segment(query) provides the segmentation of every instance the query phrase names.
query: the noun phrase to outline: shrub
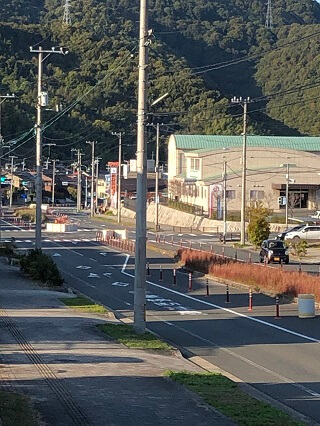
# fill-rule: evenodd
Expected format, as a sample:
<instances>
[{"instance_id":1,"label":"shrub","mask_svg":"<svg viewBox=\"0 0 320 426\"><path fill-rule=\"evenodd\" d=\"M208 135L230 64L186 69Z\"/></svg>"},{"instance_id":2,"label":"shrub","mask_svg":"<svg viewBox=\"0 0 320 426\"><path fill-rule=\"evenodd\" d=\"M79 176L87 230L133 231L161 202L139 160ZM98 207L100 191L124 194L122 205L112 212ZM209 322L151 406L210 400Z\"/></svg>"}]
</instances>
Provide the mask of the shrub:
<instances>
[{"instance_id":1,"label":"shrub","mask_svg":"<svg viewBox=\"0 0 320 426\"><path fill-rule=\"evenodd\" d=\"M228 258L224 258L220 256L206 252L202 252L189 249L181 249L177 251L177 256L179 260L184 263L185 267L191 270L195 270L207 274L211 266L215 264L220 265L225 264L229 264L230 262L234 262L234 260Z\"/></svg>"},{"instance_id":2,"label":"shrub","mask_svg":"<svg viewBox=\"0 0 320 426\"><path fill-rule=\"evenodd\" d=\"M40 250L36 249L37 250L32 250L26 255L21 258L20 263L21 271L36 280L38 280L48 285L58 286L62 286L64 281L57 266L53 260L49 256L45 254Z\"/></svg>"},{"instance_id":3,"label":"shrub","mask_svg":"<svg viewBox=\"0 0 320 426\"><path fill-rule=\"evenodd\" d=\"M251 286L252 288L259 287L262 291L265 290L280 294L289 295L295 297L299 294L306 294L310 293L315 295L316 300L320 302L320 279L309 275L305 273L300 273L296 271L286 271L273 268L267 268L261 265L249 264L237 262L226 265L212 265L209 270L209 273L215 276Z\"/></svg>"},{"instance_id":4,"label":"shrub","mask_svg":"<svg viewBox=\"0 0 320 426\"><path fill-rule=\"evenodd\" d=\"M248 209L250 219L248 229L248 234L250 242L254 244L256 247L260 246L263 241L269 237L270 233L270 226L267 220L269 214L269 210L265 208L261 202L257 202Z\"/></svg>"},{"instance_id":5,"label":"shrub","mask_svg":"<svg viewBox=\"0 0 320 426\"><path fill-rule=\"evenodd\" d=\"M289 247L291 252L293 256L297 256L300 259L305 256L306 256L307 252L308 243L305 241L301 241L295 242L293 241L289 243Z\"/></svg>"}]
</instances>

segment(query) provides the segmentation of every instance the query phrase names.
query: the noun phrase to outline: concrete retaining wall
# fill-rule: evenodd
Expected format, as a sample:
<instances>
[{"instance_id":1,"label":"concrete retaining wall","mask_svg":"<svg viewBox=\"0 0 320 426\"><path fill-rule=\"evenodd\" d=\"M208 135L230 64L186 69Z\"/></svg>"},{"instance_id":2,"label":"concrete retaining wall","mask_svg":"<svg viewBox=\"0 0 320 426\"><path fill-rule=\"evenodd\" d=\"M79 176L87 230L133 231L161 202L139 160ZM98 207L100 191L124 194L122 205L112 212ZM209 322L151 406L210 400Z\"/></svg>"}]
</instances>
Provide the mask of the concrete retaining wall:
<instances>
[{"instance_id":1,"label":"concrete retaining wall","mask_svg":"<svg viewBox=\"0 0 320 426\"><path fill-rule=\"evenodd\" d=\"M159 204L159 224L173 226L184 228L190 228L206 232L223 232L223 222L206 218L183 212ZM148 206L147 213L147 222L154 222L155 218L155 204L153 203ZM235 233L240 232L240 222L228 221L227 224L228 232L233 232ZM136 213L126 208L122 208L121 213L123 217L136 218ZM285 224L270 224L271 232L280 232L286 228Z\"/></svg>"}]
</instances>

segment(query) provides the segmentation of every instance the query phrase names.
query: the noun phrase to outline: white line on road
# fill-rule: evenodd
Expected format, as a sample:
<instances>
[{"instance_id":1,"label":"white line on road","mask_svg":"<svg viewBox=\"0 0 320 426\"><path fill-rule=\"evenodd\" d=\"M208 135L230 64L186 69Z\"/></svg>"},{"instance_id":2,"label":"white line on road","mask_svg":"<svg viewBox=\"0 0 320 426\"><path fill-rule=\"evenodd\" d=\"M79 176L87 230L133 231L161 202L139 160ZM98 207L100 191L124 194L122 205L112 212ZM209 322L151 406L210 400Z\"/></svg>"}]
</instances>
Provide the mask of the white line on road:
<instances>
[{"instance_id":1,"label":"white line on road","mask_svg":"<svg viewBox=\"0 0 320 426\"><path fill-rule=\"evenodd\" d=\"M248 316L242 313L208 302L198 299L194 297L166 287L160 285L150 281L145 281L149 284L158 288L160 288L169 292L188 299L214 308L219 309L232 314L239 317L244 318L249 320L278 330L301 338L316 343L320 343L320 340L314 338L276 325L259 319L252 316ZM134 275L129 273L125 271L127 263L127 259L122 268L121 272L126 275L134 278Z\"/></svg>"},{"instance_id":2,"label":"white line on road","mask_svg":"<svg viewBox=\"0 0 320 426\"><path fill-rule=\"evenodd\" d=\"M126 258L122 267L121 272L124 273L125 273L125 270L127 266L128 262L130 258L130 254L129 256L127 253Z\"/></svg>"}]
</instances>

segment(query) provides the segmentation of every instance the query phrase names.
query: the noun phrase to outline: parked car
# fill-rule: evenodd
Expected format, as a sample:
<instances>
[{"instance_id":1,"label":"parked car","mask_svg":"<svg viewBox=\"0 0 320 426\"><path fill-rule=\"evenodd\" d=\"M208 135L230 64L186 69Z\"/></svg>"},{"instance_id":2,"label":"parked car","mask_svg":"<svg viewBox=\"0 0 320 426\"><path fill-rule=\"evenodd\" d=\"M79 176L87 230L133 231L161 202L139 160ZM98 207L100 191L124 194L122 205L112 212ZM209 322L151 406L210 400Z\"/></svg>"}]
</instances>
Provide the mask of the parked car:
<instances>
[{"instance_id":1,"label":"parked car","mask_svg":"<svg viewBox=\"0 0 320 426\"><path fill-rule=\"evenodd\" d=\"M281 232L277 235L277 239L284 240L287 233L300 230L301 229L306 225L304 224L301 224L294 226L285 230Z\"/></svg>"},{"instance_id":2,"label":"parked car","mask_svg":"<svg viewBox=\"0 0 320 426\"><path fill-rule=\"evenodd\" d=\"M284 263L289 264L289 253L282 240L264 240L261 246L260 255L260 263L264 262L268 263L273 262Z\"/></svg>"},{"instance_id":3,"label":"parked car","mask_svg":"<svg viewBox=\"0 0 320 426\"><path fill-rule=\"evenodd\" d=\"M288 232L285 236L284 240L294 240L298 241L301 240L312 241L310 240L316 241L320 241L320 226L318 225L305 225L299 230Z\"/></svg>"}]
</instances>

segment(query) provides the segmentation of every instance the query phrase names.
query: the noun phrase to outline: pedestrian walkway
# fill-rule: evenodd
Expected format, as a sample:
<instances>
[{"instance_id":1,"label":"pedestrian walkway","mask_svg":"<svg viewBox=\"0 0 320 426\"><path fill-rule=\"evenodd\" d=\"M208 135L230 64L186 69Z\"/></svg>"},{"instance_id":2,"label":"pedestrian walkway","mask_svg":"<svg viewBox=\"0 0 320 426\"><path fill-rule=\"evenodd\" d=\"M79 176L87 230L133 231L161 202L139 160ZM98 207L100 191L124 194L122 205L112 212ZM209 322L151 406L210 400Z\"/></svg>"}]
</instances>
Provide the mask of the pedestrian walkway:
<instances>
[{"instance_id":1,"label":"pedestrian walkway","mask_svg":"<svg viewBox=\"0 0 320 426\"><path fill-rule=\"evenodd\" d=\"M46 425L62 426L75 425L119 426L136 425L183 425L188 424L229 426L233 423L178 385L170 382L161 376L166 369L179 370L202 371L197 367L179 357L166 356L127 348L113 341L106 341L95 325L108 320L101 317L79 313L66 307L58 299L62 297L73 297L70 295L38 288L25 279L16 268L5 264L4 259L0 258L0 265L2 272L0 276L0 360L1 364L0 373L2 387L25 393L30 399Z\"/></svg>"}]
</instances>

